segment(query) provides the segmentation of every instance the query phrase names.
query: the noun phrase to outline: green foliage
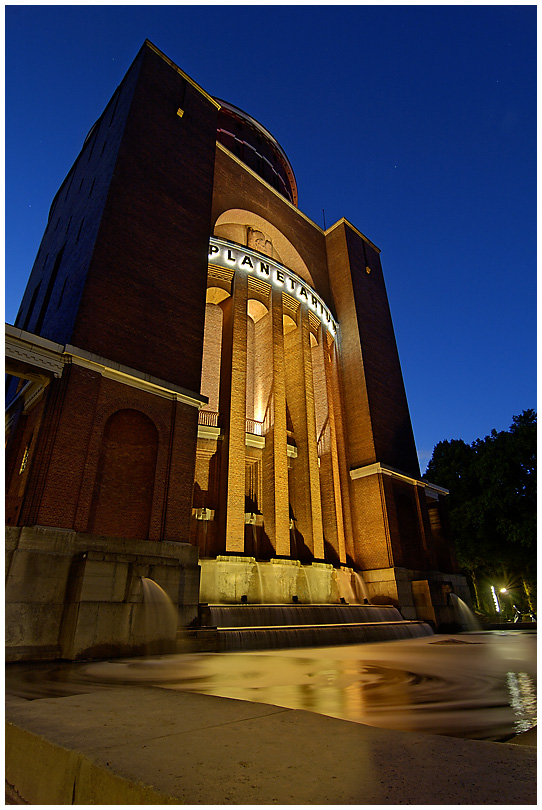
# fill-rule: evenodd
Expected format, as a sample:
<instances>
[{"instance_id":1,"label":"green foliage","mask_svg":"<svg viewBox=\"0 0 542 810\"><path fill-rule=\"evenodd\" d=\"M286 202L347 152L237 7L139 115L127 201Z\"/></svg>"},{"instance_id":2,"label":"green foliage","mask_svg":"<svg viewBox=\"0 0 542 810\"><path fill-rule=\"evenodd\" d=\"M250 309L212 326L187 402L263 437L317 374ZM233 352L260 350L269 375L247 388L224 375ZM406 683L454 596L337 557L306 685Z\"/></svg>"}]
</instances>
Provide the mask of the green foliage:
<instances>
[{"instance_id":1,"label":"green foliage","mask_svg":"<svg viewBox=\"0 0 542 810\"><path fill-rule=\"evenodd\" d=\"M450 522L459 563L474 581L489 577L504 584L524 581L526 593L532 593L536 575L536 413L531 408L513 417L513 423L508 431L492 431L490 435L469 445L461 440L443 441L436 445L424 479L449 489Z\"/></svg>"}]
</instances>

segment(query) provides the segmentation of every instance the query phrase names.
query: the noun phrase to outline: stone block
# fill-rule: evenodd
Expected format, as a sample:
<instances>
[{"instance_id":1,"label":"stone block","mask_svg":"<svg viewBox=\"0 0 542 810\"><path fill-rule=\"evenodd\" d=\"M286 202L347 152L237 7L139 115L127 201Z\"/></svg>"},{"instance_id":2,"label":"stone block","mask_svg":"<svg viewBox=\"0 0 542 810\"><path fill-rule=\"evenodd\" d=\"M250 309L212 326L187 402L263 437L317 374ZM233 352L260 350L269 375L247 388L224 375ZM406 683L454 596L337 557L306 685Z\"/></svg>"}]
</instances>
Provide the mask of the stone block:
<instances>
[{"instance_id":1,"label":"stone block","mask_svg":"<svg viewBox=\"0 0 542 810\"><path fill-rule=\"evenodd\" d=\"M22 531L20 527L10 526L5 526L5 541L7 550L12 551L18 546L21 532Z\"/></svg>"},{"instance_id":2,"label":"stone block","mask_svg":"<svg viewBox=\"0 0 542 810\"><path fill-rule=\"evenodd\" d=\"M19 602L53 604L62 603L64 599L68 575L71 563L71 556L65 555L17 549L13 554L6 583L5 602Z\"/></svg>"},{"instance_id":3,"label":"stone block","mask_svg":"<svg viewBox=\"0 0 542 810\"><path fill-rule=\"evenodd\" d=\"M177 601L178 605L197 605L199 601L200 587L200 566L188 566L180 569L179 586Z\"/></svg>"},{"instance_id":4,"label":"stone block","mask_svg":"<svg viewBox=\"0 0 542 810\"><path fill-rule=\"evenodd\" d=\"M397 596L401 609L407 606L414 607L414 600L412 590L411 583L407 581L397 581Z\"/></svg>"},{"instance_id":5,"label":"stone block","mask_svg":"<svg viewBox=\"0 0 542 810\"><path fill-rule=\"evenodd\" d=\"M165 592L175 604L178 597L180 574L180 569L178 565L170 563L166 564L150 565L149 578L156 582Z\"/></svg>"},{"instance_id":6,"label":"stone block","mask_svg":"<svg viewBox=\"0 0 542 810\"><path fill-rule=\"evenodd\" d=\"M81 585L80 602L122 602L125 597L128 573L128 564L112 561L87 559L84 568Z\"/></svg>"},{"instance_id":7,"label":"stone block","mask_svg":"<svg viewBox=\"0 0 542 810\"><path fill-rule=\"evenodd\" d=\"M5 609L5 644L7 648L22 647L41 647L59 644L59 632L63 610L62 605L18 603L8 603Z\"/></svg>"},{"instance_id":8,"label":"stone block","mask_svg":"<svg viewBox=\"0 0 542 810\"><path fill-rule=\"evenodd\" d=\"M366 583L380 582L387 581L395 581L394 568L383 568L381 569L376 569L363 571L363 577Z\"/></svg>"},{"instance_id":9,"label":"stone block","mask_svg":"<svg viewBox=\"0 0 542 810\"><path fill-rule=\"evenodd\" d=\"M123 645L126 652L130 643L132 605L124 603L110 603L102 604L94 602L87 602L79 605L73 636L69 645L69 657L75 658L82 653L102 648L106 654L114 654L114 648Z\"/></svg>"},{"instance_id":10,"label":"stone block","mask_svg":"<svg viewBox=\"0 0 542 810\"><path fill-rule=\"evenodd\" d=\"M411 621L415 621L419 619L419 616L417 615L416 608L412 606L405 606L401 604L399 609L402 616L405 620Z\"/></svg>"},{"instance_id":11,"label":"stone block","mask_svg":"<svg viewBox=\"0 0 542 810\"><path fill-rule=\"evenodd\" d=\"M50 528L41 526L26 526L21 529L19 541L19 548L25 548L37 550L43 550L54 553L65 553L75 549L77 533L73 531L65 529Z\"/></svg>"},{"instance_id":12,"label":"stone block","mask_svg":"<svg viewBox=\"0 0 542 810\"><path fill-rule=\"evenodd\" d=\"M391 604L397 606L399 602L397 590L397 583L392 579L387 579L380 581L366 581L368 596L370 603L376 605L383 604Z\"/></svg>"}]
</instances>

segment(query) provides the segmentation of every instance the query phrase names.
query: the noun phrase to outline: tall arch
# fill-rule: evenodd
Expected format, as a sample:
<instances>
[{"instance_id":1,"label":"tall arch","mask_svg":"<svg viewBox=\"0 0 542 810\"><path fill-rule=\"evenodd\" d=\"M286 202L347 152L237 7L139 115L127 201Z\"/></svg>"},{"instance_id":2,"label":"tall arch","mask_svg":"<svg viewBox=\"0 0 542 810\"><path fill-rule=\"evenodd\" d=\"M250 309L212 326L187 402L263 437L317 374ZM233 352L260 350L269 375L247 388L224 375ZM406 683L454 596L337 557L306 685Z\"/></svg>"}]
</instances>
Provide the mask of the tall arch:
<instances>
[{"instance_id":1,"label":"tall arch","mask_svg":"<svg viewBox=\"0 0 542 810\"><path fill-rule=\"evenodd\" d=\"M284 235L280 230L260 216L250 211L243 209L230 209L220 215L216 221L214 228L214 235L221 238L229 239L241 245L251 247L275 259L293 271L311 286L316 287L308 267L295 247Z\"/></svg>"},{"instance_id":2,"label":"tall arch","mask_svg":"<svg viewBox=\"0 0 542 810\"><path fill-rule=\"evenodd\" d=\"M145 414L133 409L122 409L111 415L105 426L103 436L90 514L89 529L92 533L105 535L130 537L134 539L148 539L158 450L158 432L154 424Z\"/></svg>"}]
</instances>

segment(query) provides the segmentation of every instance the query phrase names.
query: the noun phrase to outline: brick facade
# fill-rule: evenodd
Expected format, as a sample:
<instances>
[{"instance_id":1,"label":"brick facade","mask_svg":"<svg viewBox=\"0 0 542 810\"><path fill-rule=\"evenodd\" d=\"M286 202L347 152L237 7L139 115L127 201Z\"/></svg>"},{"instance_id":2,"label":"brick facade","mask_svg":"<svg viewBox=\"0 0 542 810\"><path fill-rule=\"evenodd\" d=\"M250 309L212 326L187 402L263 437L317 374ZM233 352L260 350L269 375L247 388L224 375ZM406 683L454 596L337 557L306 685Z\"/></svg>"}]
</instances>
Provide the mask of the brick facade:
<instances>
[{"instance_id":1,"label":"brick facade","mask_svg":"<svg viewBox=\"0 0 542 810\"><path fill-rule=\"evenodd\" d=\"M41 526L137 541L190 541L203 556L246 554L264 559L289 556L374 572L404 568L423 581L420 572L457 570L448 549L446 516L438 493L427 494L419 468L378 249L345 219L324 231L296 208L297 189L279 192L294 174L271 135L266 145L280 170L273 187L256 151L245 164L237 145L263 137L240 111L231 152L217 131L219 105L152 45L146 42L88 138L53 202L49 220L15 326L62 346L62 375L48 380L32 405L16 379L9 384L11 431L8 444L7 521L16 526ZM254 261L272 258L279 270L279 283L246 267L218 267L208 256L209 240L215 236L253 252ZM311 295L325 304L326 312L307 304ZM281 271L298 280L289 287L280 282Z\"/></svg>"}]
</instances>

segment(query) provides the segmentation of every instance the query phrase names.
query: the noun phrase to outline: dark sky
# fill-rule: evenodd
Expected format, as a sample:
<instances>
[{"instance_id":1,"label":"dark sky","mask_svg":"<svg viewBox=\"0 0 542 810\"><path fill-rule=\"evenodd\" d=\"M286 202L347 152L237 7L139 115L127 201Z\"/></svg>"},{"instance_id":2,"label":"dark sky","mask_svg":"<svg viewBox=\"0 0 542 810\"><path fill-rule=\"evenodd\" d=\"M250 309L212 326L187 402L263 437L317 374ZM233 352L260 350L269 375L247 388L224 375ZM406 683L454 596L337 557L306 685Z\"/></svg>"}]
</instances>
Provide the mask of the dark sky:
<instances>
[{"instance_id":1,"label":"dark sky","mask_svg":"<svg viewBox=\"0 0 542 810\"><path fill-rule=\"evenodd\" d=\"M300 209L317 223L328 227L344 215L380 249L422 472L437 441L459 437L468 442L511 425L512 416L536 404L536 6L190 6L6 6L6 322L13 323L46 223L51 201L96 120L147 37L210 94L228 100L257 118L278 140L291 160L298 184Z\"/></svg>"}]
</instances>

